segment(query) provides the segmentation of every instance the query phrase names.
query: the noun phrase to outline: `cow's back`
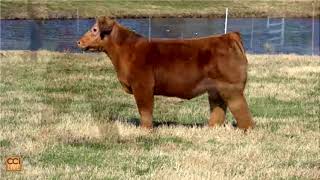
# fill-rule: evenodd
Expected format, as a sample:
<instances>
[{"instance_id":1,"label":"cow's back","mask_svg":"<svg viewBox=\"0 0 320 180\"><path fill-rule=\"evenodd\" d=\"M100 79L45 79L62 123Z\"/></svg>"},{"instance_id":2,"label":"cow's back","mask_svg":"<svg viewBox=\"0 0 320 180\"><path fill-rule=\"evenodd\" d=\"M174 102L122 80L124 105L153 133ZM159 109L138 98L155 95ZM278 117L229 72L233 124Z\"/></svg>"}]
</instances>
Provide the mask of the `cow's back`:
<instances>
[{"instance_id":1,"label":"cow's back","mask_svg":"<svg viewBox=\"0 0 320 180\"><path fill-rule=\"evenodd\" d=\"M216 80L230 82L242 81L241 77L245 79L245 75L243 65L246 65L246 60L243 51L240 36L235 33L228 33L230 34L219 36L212 36L204 38L181 40L153 40L150 42L146 51L146 60L148 64L152 64L155 83L155 94L170 96L175 96L183 98L191 98L198 94L204 93L194 91L203 81ZM206 88L200 88L203 92Z\"/></svg>"}]
</instances>

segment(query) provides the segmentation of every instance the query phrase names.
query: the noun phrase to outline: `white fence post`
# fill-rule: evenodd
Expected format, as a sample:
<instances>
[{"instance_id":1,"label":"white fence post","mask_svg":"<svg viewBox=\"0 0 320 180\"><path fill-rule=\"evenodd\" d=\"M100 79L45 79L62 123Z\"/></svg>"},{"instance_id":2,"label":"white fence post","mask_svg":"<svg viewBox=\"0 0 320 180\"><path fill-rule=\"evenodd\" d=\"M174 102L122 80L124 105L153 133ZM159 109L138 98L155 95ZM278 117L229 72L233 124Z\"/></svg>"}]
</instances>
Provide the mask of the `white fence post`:
<instances>
[{"instance_id":1,"label":"white fence post","mask_svg":"<svg viewBox=\"0 0 320 180\"><path fill-rule=\"evenodd\" d=\"M314 31L315 25L314 27L315 21L315 8L314 3L312 3L313 9L312 25L312 40L311 38L312 44L312 56L314 56Z\"/></svg>"},{"instance_id":2,"label":"white fence post","mask_svg":"<svg viewBox=\"0 0 320 180\"><path fill-rule=\"evenodd\" d=\"M281 35L281 46L285 45L284 44L284 40L285 30L285 23L284 18L282 18L282 22Z\"/></svg>"},{"instance_id":3,"label":"white fence post","mask_svg":"<svg viewBox=\"0 0 320 180\"><path fill-rule=\"evenodd\" d=\"M251 34L250 47L253 52L252 47L253 49L253 39L254 25L254 19L252 16L252 23L251 30Z\"/></svg>"},{"instance_id":4,"label":"white fence post","mask_svg":"<svg viewBox=\"0 0 320 180\"><path fill-rule=\"evenodd\" d=\"M79 34L79 12L77 7L77 34Z\"/></svg>"},{"instance_id":5,"label":"white fence post","mask_svg":"<svg viewBox=\"0 0 320 180\"><path fill-rule=\"evenodd\" d=\"M149 15L149 22L148 35L148 39L150 42L151 38L151 18Z\"/></svg>"},{"instance_id":6,"label":"white fence post","mask_svg":"<svg viewBox=\"0 0 320 180\"><path fill-rule=\"evenodd\" d=\"M225 21L225 27L224 31L225 29L224 33L226 34L227 32L227 28L228 14L228 8L226 8L226 12Z\"/></svg>"},{"instance_id":7,"label":"white fence post","mask_svg":"<svg viewBox=\"0 0 320 180\"><path fill-rule=\"evenodd\" d=\"M180 23L180 29L179 27L180 31L180 39L183 39L184 37L185 21L186 20L181 20ZM182 27L182 28L181 29L181 27Z\"/></svg>"}]
</instances>

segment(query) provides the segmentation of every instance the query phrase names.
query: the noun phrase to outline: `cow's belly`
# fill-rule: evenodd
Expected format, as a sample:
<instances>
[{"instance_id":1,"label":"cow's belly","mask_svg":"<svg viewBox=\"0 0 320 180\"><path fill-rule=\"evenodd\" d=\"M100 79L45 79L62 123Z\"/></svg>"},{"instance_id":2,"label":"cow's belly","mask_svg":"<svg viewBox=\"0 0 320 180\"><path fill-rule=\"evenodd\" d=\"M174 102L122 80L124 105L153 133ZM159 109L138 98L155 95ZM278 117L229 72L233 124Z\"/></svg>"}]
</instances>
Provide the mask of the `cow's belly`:
<instances>
[{"instance_id":1,"label":"cow's belly","mask_svg":"<svg viewBox=\"0 0 320 180\"><path fill-rule=\"evenodd\" d=\"M210 79L206 78L194 80L190 79L186 79L184 80L172 78L168 81L163 81L156 83L155 89L154 92L155 95L160 95L172 97L176 97L184 99L190 99L202 94L208 91L209 89L214 88L214 84Z\"/></svg>"}]
</instances>

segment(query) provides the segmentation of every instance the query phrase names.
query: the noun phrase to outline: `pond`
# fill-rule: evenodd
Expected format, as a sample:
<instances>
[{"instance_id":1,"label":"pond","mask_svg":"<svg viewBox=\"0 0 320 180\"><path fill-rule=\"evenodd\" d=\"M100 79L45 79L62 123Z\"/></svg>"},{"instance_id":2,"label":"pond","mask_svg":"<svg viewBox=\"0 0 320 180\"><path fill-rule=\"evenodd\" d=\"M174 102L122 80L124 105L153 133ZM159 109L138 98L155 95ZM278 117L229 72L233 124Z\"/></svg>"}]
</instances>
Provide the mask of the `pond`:
<instances>
[{"instance_id":1,"label":"pond","mask_svg":"<svg viewBox=\"0 0 320 180\"><path fill-rule=\"evenodd\" d=\"M319 19L315 19L313 40L312 37L312 18L274 18L270 19L266 18L229 18L227 31L237 31L241 32L245 47L248 52L257 54L268 53L289 53L304 54L308 55L313 54L319 55ZM41 49L57 51L80 52L76 45L76 40L91 27L95 20L91 19L74 19L70 20L1 20L1 37L0 50L37 50ZM214 34L224 34L224 18L153 18L151 19L118 19L119 22L125 26L148 38L151 31L150 37L165 38L182 38L201 37Z\"/></svg>"}]
</instances>

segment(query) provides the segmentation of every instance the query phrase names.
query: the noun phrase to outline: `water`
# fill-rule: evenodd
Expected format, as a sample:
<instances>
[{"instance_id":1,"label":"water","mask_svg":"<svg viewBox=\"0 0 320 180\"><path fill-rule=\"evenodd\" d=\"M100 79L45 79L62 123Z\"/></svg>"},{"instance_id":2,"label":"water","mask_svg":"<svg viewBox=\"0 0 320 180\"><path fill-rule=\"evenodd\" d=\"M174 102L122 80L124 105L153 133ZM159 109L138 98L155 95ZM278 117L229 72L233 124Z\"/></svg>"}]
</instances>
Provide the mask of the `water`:
<instances>
[{"instance_id":1,"label":"water","mask_svg":"<svg viewBox=\"0 0 320 180\"><path fill-rule=\"evenodd\" d=\"M263 53L285 53L308 54L312 54L312 40L314 45L313 53L319 56L319 19L315 19L315 25L314 38L312 39L312 19L298 18L284 19L284 25L281 24L282 19L270 19L270 24L274 23L279 25L267 26L267 18L232 18L228 20L228 31L237 31L241 32L245 47L248 52L260 54ZM1 37L0 50L34 50L43 49L55 51L61 51L80 52L76 45L76 40L91 27L95 20L91 19L83 19L77 20L1 20ZM200 37L215 34L220 34L224 33L224 19L211 18L151 18L151 37L164 38L183 38ZM118 19L119 22L129 28L147 37L149 30L149 19Z\"/></svg>"}]
</instances>

